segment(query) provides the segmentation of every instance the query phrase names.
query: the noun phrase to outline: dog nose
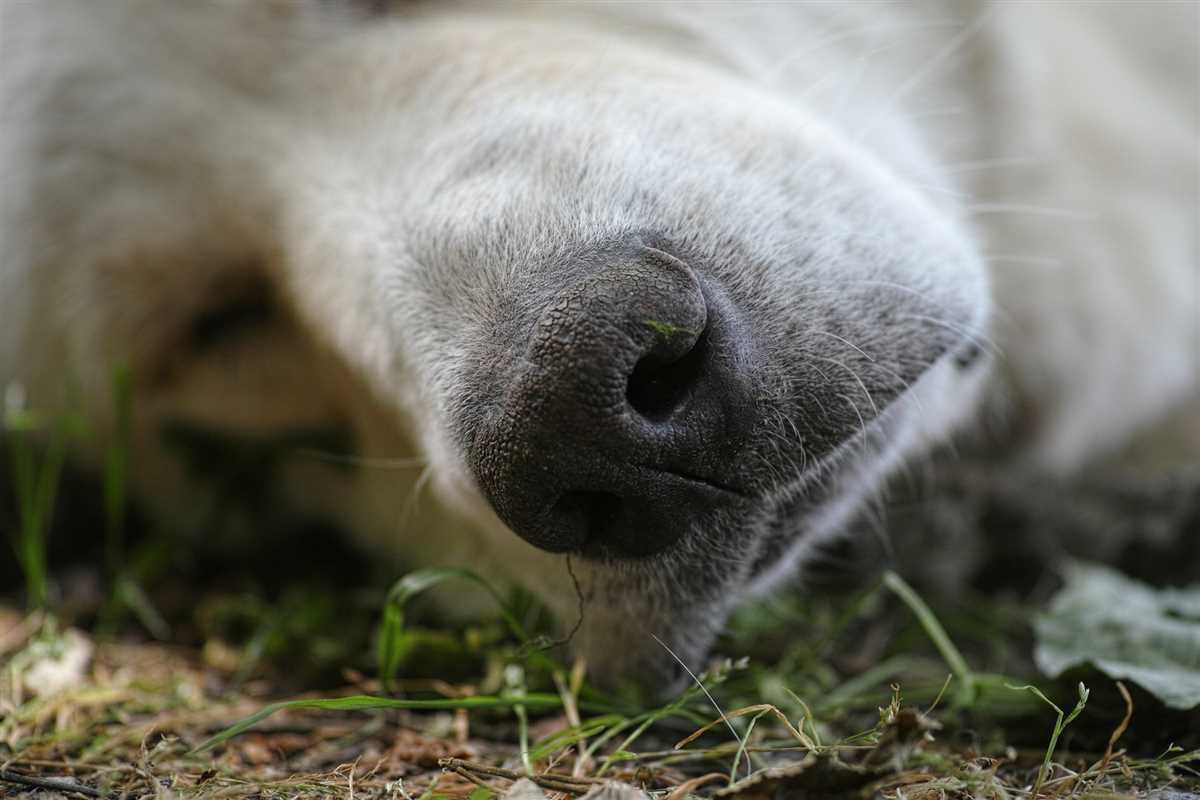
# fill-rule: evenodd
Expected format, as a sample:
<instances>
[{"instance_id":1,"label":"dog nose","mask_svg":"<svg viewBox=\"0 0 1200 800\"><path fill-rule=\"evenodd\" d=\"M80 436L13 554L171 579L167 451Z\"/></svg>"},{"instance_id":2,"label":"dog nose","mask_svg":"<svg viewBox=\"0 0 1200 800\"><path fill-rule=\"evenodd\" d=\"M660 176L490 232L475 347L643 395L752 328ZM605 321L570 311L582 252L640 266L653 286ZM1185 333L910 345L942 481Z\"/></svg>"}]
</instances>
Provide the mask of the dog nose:
<instances>
[{"instance_id":1,"label":"dog nose","mask_svg":"<svg viewBox=\"0 0 1200 800\"><path fill-rule=\"evenodd\" d=\"M577 552L600 558L640 557L662 551L716 514L726 513L744 499L736 480L736 466L754 417L746 373L746 342L730 306L685 263L660 249L638 246L607 254L579 280L556 294L533 326L527 350L512 376L505 376L494 411L482 425L467 455L478 482L501 519L530 544L554 552Z\"/></svg>"}]
</instances>

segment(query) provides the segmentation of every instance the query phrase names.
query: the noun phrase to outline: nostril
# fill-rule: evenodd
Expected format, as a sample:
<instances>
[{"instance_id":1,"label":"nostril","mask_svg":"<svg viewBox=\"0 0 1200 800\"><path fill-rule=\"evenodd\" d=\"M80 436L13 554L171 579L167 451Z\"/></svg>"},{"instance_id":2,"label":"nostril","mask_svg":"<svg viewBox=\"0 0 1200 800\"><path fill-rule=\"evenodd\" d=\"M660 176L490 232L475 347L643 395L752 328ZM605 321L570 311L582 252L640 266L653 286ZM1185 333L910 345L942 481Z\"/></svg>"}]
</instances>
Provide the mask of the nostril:
<instances>
[{"instance_id":1,"label":"nostril","mask_svg":"<svg viewBox=\"0 0 1200 800\"><path fill-rule=\"evenodd\" d=\"M972 366L979 358L982 354L982 348L977 342L971 341L955 355L955 362L960 369L966 369Z\"/></svg>"},{"instance_id":2,"label":"nostril","mask_svg":"<svg viewBox=\"0 0 1200 800\"><path fill-rule=\"evenodd\" d=\"M576 548L588 542L602 541L607 535L620 514L621 499L613 493L601 491L573 490L562 494L551 509L551 515L556 524L571 532Z\"/></svg>"},{"instance_id":3,"label":"nostril","mask_svg":"<svg viewBox=\"0 0 1200 800\"><path fill-rule=\"evenodd\" d=\"M663 355L662 350L672 349L669 342L664 342L667 346L653 350L637 362L628 381L626 396L630 406L642 416L654 422L661 422L669 419L674 412L685 403L702 376L708 347L708 329L698 335L690 348L680 356ZM696 336L691 332L675 330L657 331L663 339L681 336Z\"/></svg>"}]
</instances>

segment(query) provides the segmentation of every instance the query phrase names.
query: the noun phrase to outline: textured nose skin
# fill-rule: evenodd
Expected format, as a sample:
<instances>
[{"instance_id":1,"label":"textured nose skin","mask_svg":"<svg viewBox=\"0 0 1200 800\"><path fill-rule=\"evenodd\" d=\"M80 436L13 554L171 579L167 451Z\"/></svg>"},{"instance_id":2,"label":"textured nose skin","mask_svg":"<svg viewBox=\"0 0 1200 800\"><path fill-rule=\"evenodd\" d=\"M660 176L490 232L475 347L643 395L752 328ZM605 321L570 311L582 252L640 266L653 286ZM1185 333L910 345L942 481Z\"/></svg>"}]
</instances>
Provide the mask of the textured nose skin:
<instances>
[{"instance_id":1,"label":"textured nose skin","mask_svg":"<svg viewBox=\"0 0 1200 800\"><path fill-rule=\"evenodd\" d=\"M555 294L530 331L526 355L496 389L492 414L481 425L467 456L481 488L501 518L521 537L542 549L608 558L647 556L667 547L712 516L742 501L733 468L754 417L745 372L744 340L727 304L707 289L690 266L663 251L638 245L613 253Z\"/></svg>"}]
</instances>

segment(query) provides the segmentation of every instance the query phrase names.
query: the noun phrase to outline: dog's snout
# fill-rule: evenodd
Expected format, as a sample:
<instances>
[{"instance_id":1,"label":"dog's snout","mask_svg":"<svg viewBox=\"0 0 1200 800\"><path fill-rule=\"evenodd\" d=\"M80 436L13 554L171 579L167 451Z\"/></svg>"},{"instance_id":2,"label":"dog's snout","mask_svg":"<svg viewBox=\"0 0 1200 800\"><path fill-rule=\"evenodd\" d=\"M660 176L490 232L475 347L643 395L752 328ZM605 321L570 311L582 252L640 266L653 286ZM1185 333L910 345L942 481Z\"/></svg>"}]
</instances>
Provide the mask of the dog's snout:
<instances>
[{"instance_id":1,"label":"dog's snout","mask_svg":"<svg viewBox=\"0 0 1200 800\"><path fill-rule=\"evenodd\" d=\"M741 501L736 474L737 459L752 420L744 340L729 305L685 263L661 250L641 246L611 256L556 292L532 327L528 350L510 375L501 375L490 391L495 411L482 425L469 450L469 459L479 483L500 517L525 540L545 550L611 557L647 556L666 548L711 516Z\"/></svg>"}]
</instances>

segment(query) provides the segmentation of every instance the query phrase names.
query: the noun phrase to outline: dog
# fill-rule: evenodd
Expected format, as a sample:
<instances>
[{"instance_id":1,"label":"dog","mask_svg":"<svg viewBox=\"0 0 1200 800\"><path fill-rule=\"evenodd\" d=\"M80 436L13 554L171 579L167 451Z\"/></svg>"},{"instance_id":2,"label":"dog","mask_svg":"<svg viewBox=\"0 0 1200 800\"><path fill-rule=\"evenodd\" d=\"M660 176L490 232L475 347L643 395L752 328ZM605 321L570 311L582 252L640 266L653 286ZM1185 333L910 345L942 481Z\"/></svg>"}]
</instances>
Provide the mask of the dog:
<instances>
[{"instance_id":1,"label":"dog","mask_svg":"<svg viewBox=\"0 0 1200 800\"><path fill-rule=\"evenodd\" d=\"M326 0L3 0L0 251L0 376L10 406L83 410L100 434L75 446L79 463L97 465L122 413L111 387L118 366L131 376L131 489L164 524L184 530L242 489L246 536L264 519L328 518L374 551L407 566L462 564L533 590L569 625L583 611L573 644L597 679L673 688L702 660L736 604L777 588L878 501L892 475L951 446L1006 473L1064 482L1108 462L1167 472L1200 454L1197 5L1174 3L652 3L330 2ZM228 467L244 452L267 454L231 480ZM459 592L446 605L471 614L472 600Z\"/></svg>"}]
</instances>

